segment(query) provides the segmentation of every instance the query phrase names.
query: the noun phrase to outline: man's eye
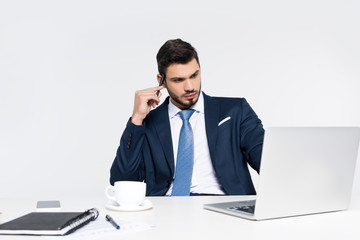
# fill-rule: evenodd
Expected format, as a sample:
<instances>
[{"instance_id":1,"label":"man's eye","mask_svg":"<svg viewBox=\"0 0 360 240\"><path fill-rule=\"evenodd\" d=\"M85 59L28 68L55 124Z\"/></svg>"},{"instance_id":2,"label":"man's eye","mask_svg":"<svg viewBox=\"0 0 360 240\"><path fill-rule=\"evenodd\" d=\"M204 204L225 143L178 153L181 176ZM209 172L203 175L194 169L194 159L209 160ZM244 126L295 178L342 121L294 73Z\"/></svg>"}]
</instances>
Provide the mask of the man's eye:
<instances>
[{"instance_id":1,"label":"man's eye","mask_svg":"<svg viewBox=\"0 0 360 240\"><path fill-rule=\"evenodd\" d=\"M196 78L198 75L198 73L194 73L193 76L192 74L190 78Z\"/></svg>"}]
</instances>

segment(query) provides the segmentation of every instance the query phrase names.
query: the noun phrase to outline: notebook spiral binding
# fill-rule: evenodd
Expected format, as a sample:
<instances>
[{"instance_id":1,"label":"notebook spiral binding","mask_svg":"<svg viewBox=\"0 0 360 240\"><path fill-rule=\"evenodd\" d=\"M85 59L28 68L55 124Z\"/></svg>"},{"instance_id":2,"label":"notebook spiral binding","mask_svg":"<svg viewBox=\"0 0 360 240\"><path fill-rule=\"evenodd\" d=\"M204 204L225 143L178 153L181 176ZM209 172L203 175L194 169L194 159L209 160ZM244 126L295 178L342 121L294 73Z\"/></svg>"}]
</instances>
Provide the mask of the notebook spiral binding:
<instances>
[{"instance_id":1,"label":"notebook spiral binding","mask_svg":"<svg viewBox=\"0 0 360 240\"><path fill-rule=\"evenodd\" d=\"M70 220L62 226L70 229L67 233L68 234L73 232L78 229L87 224L91 221L93 221L98 218L99 212L97 209L93 208L88 210L79 216L75 218Z\"/></svg>"}]
</instances>

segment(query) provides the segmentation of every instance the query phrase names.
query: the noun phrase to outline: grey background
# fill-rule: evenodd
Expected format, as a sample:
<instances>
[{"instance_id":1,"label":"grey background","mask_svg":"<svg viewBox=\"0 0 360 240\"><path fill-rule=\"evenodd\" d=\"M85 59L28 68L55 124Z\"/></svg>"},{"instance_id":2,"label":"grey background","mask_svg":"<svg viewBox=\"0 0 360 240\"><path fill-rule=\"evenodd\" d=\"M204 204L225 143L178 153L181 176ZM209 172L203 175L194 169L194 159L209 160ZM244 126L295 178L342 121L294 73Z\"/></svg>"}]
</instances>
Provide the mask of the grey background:
<instances>
[{"instance_id":1,"label":"grey background","mask_svg":"<svg viewBox=\"0 0 360 240\"><path fill-rule=\"evenodd\" d=\"M64 196L103 196L105 187L109 182L109 171L123 130L132 110L135 90L156 86L157 69L155 56L160 46L168 39L181 38L193 44L199 53L202 70L202 88L208 95L245 97L263 121L265 127L272 126L360 126L360 24L360 1L279 1L228 1L164 1L38 1L1 0L0 8L0 197L34 197L40 199L60 199ZM357 168L354 190L359 195L359 172Z\"/></svg>"}]
</instances>

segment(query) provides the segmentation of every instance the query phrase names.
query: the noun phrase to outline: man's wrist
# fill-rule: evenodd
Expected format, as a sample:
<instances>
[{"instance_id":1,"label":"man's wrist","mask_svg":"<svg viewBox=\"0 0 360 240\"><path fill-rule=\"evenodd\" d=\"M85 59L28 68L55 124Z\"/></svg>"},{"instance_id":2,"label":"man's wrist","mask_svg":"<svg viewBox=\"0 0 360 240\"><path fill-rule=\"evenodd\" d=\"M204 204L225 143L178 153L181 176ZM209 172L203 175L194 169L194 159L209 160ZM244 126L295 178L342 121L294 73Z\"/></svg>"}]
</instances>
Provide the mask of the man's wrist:
<instances>
[{"instance_id":1,"label":"man's wrist","mask_svg":"<svg viewBox=\"0 0 360 240\"><path fill-rule=\"evenodd\" d=\"M139 118L135 117L137 116L132 116L130 120L134 125L139 125L137 126L142 125L143 121L143 119Z\"/></svg>"}]
</instances>

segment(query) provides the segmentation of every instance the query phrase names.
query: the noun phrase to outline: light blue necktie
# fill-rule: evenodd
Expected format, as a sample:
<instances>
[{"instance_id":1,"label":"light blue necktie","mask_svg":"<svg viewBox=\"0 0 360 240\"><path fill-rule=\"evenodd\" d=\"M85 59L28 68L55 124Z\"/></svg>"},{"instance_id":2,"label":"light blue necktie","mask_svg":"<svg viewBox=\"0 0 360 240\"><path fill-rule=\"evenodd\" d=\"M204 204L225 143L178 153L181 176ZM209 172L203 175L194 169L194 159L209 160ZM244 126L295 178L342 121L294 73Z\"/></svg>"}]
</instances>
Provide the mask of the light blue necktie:
<instances>
[{"instance_id":1,"label":"light blue necktie","mask_svg":"<svg viewBox=\"0 0 360 240\"><path fill-rule=\"evenodd\" d=\"M192 175L193 167L194 151L193 134L189 119L194 112L193 108L188 110L184 110L179 112L179 114L183 122L180 133L179 140L177 158L176 166L175 177L173 184L172 196L190 196L190 190Z\"/></svg>"}]
</instances>

